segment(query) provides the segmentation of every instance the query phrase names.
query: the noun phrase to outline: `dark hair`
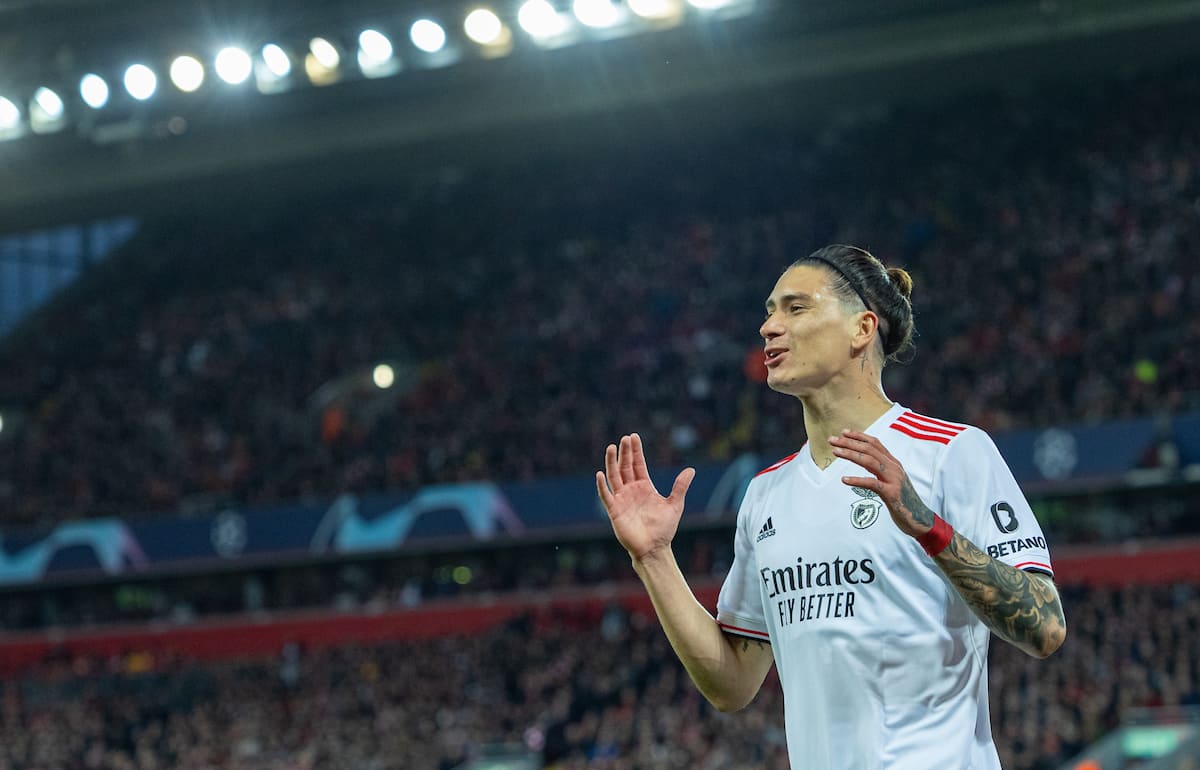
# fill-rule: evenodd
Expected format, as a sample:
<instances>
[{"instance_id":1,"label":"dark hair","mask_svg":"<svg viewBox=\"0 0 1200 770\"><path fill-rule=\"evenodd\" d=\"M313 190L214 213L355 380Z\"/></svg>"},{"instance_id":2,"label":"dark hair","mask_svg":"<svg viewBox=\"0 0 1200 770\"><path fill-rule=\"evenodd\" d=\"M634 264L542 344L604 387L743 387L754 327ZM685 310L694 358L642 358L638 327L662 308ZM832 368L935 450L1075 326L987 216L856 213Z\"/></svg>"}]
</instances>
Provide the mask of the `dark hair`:
<instances>
[{"instance_id":1,"label":"dark hair","mask_svg":"<svg viewBox=\"0 0 1200 770\"><path fill-rule=\"evenodd\" d=\"M897 360L898 356L912 347L912 338L915 330L911 302L912 278L903 268L886 267L868 251L854 246L834 244L822 248L793 262L789 268L805 265L821 265L833 274L832 289L845 301L852 302L857 298L880 318L879 332L886 360Z\"/></svg>"}]
</instances>

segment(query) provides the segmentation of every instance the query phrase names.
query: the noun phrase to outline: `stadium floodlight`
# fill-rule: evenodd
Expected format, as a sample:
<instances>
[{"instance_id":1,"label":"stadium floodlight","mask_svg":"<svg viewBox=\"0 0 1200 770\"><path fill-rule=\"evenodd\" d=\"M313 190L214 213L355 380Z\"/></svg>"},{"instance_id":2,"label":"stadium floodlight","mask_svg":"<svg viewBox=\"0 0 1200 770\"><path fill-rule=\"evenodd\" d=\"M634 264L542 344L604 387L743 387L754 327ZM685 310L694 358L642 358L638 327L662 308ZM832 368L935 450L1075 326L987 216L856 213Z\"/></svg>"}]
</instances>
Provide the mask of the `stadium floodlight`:
<instances>
[{"instance_id":1,"label":"stadium floodlight","mask_svg":"<svg viewBox=\"0 0 1200 770\"><path fill-rule=\"evenodd\" d=\"M586 26L596 29L603 29L613 27L621 21L621 13L619 8L609 0L573 0L572 9L577 19Z\"/></svg>"},{"instance_id":2,"label":"stadium floodlight","mask_svg":"<svg viewBox=\"0 0 1200 770\"><path fill-rule=\"evenodd\" d=\"M326 85L336 82L338 78L341 59L340 53L335 45L325 38L317 37L311 40L309 46L309 53L305 58L305 70L311 82L315 85Z\"/></svg>"},{"instance_id":3,"label":"stadium floodlight","mask_svg":"<svg viewBox=\"0 0 1200 770\"><path fill-rule=\"evenodd\" d=\"M287 53L277 44L272 43L264 46L261 52L262 59L267 71L276 78L285 78L290 74L292 67L291 60Z\"/></svg>"},{"instance_id":4,"label":"stadium floodlight","mask_svg":"<svg viewBox=\"0 0 1200 770\"><path fill-rule=\"evenodd\" d=\"M340 64L340 55L336 47L330 42L323 38L318 37L312 39L309 46L311 55L315 58L316 62L328 70L334 70L338 68Z\"/></svg>"},{"instance_id":5,"label":"stadium floodlight","mask_svg":"<svg viewBox=\"0 0 1200 770\"><path fill-rule=\"evenodd\" d=\"M497 15L491 10L484 8L477 8L469 13L464 22L464 31L471 40L481 45L491 45L497 43L502 37L504 30L503 24Z\"/></svg>"},{"instance_id":6,"label":"stadium floodlight","mask_svg":"<svg viewBox=\"0 0 1200 770\"><path fill-rule=\"evenodd\" d=\"M627 0L628 7L636 15L643 18L653 20L662 20L678 17L682 11L682 5L681 0Z\"/></svg>"},{"instance_id":7,"label":"stadium floodlight","mask_svg":"<svg viewBox=\"0 0 1200 770\"><path fill-rule=\"evenodd\" d=\"M367 29L360 33L358 38L360 54L360 60L365 59L371 63L379 64L386 62L392 58L394 52L393 45L386 35L374 29Z\"/></svg>"},{"instance_id":8,"label":"stadium floodlight","mask_svg":"<svg viewBox=\"0 0 1200 770\"><path fill-rule=\"evenodd\" d=\"M252 73L253 67L252 59L246 51L236 46L228 46L219 51L214 60L214 64L217 75L226 83L232 85L238 85L246 81Z\"/></svg>"},{"instance_id":9,"label":"stadium floodlight","mask_svg":"<svg viewBox=\"0 0 1200 770\"><path fill-rule=\"evenodd\" d=\"M123 82L127 92L136 100L145 101L152 97L157 89L157 77L151 69L145 65L140 63L132 65L126 69L123 78Z\"/></svg>"},{"instance_id":10,"label":"stadium floodlight","mask_svg":"<svg viewBox=\"0 0 1200 770\"><path fill-rule=\"evenodd\" d=\"M357 57L360 70L367 77L380 77L392 74L399 69L399 65L394 56L394 46L387 36L375 29L366 29L360 33L358 39L359 47Z\"/></svg>"},{"instance_id":11,"label":"stadium floodlight","mask_svg":"<svg viewBox=\"0 0 1200 770\"><path fill-rule=\"evenodd\" d=\"M181 91L188 93L196 91L203 84L205 73L203 64L193 56L183 55L175 58L172 62L169 69L169 76L173 84Z\"/></svg>"},{"instance_id":12,"label":"stadium floodlight","mask_svg":"<svg viewBox=\"0 0 1200 770\"><path fill-rule=\"evenodd\" d=\"M441 51L446 43L446 33L442 26L429 19L419 19L410 27L410 38L412 42L418 49L431 54Z\"/></svg>"},{"instance_id":13,"label":"stadium floodlight","mask_svg":"<svg viewBox=\"0 0 1200 770\"><path fill-rule=\"evenodd\" d=\"M372 376L374 384L380 389L388 389L395 383L395 373L393 367L387 364L379 364L373 368Z\"/></svg>"},{"instance_id":14,"label":"stadium floodlight","mask_svg":"<svg viewBox=\"0 0 1200 770\"><path fill-rule=\"evenodd\" d=\"M54 91L45 87L41 87L35 92L33 103L36 108L49 120L56 120L61 119L64 113L64 104L60 96Z\"/></svg>"},{"instance_id":15,"label":"stadium floodlight","mask_svg":"<svg viewBox=\"0 0 1200 770\"><path fill-rule=\"evenodd\" d=\"M544 40L562 35L567 30L567 19L556 10L548 0L527 0L520 8L518 12L518 22L522 29L532 37L538 40Z\"/></svg>"},{"instance_id":16,"label":"stadium floodlight","mask_svg":"<svg viewBox=\"0 0 1200 770\"><path fill-rule=\"evenodd\" d=\"M60 130L65 126L65 106L61 97L54 91L46 87L40 87L35 92L29 108L29 120L30 128L36 133L49 133Z\"/></svg>"},{"instance_id":17,"label":"stadium floodlight","mask_svg":"<svg viewBox=\"0 0 1200 770\"><path fill-rule=\"evenodd\" d=\"M97 74L89 73L81 79L79 88L81 97L88 106L94 109L100 109L106 105L110 94L107 82Z\"/></svg>"},{"instance_id":18,"label":"stadium floodlight","mask_svg":"<svg viewBox=\"0 0 1200 770\"><path fill-rule=\"evenodd\" d=\"M0 96L0 132L9 131L17 128L20 123L21 114L19 109L15 103L7 98Z\"/></svg>"}]
</instances>

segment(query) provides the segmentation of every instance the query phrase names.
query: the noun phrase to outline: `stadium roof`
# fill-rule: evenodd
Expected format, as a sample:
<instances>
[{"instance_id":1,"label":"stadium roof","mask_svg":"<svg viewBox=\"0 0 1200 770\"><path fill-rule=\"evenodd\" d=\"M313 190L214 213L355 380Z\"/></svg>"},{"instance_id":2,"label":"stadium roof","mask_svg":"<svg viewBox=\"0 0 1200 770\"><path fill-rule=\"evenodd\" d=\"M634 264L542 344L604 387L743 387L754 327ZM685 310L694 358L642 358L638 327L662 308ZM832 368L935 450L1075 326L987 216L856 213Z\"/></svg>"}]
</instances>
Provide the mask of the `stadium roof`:
<instances>
[{"instance_id":1,"label":"stadium roof","mask_svg":"<svg viewBox=\"0 0 1200 770\"><path fill-rule=\"evenodd\" d=\"M1021 85L1031 80L1166 63L1191 54L1200 35L1200 4L1191 0L1092 0L1075 4L922 0L861 2L756 0L737 18L698 19L666 29L546 50L517 44L508 56L467 58L453 66L418 68L387 78L350 80L328 88L303 88L283 94L210 93L188 102L180 94L131 110L112 126L99 126L93 117L53 135L23 137L0 144L0 229L209 200L215 191L285 188L319 175L328 183L496 159L514 161L531 152L549 154L642 141L687 141L746 122L808 123L896 98L924 99L983 84ZM0 0L0 89L31 88L47 78L71 84L94 62L152 51L161 57L237 36L255 42L281 35L304 37L322 30L438 12L449 18L469 7L454 0L432 0L422 5L373 2L185 2L181 0ZM493 0L498 13L515 20L516 0Z\"/></svg>"}]
</instances>

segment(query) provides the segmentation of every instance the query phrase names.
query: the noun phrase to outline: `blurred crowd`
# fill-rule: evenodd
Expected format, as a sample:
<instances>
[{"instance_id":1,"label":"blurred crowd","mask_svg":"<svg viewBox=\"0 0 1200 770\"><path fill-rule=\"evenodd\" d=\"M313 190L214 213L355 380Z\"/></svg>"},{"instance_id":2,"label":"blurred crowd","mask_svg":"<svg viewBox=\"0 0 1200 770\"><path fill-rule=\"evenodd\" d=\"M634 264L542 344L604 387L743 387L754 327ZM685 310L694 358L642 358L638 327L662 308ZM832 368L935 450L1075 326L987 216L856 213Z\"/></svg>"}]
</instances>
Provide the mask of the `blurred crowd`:
<instances>
[{"instance_id":1,"label":"blurred crowd","mask_svg":"<svg viewBox=\"0 0 1200 770\"><path fill-rule=\"evenodd\" d=\"M0 685L0 768L7 770L207 770L211 768L450 770L494 743L520 747L556 770L783 770L787 767L780 688L773 674L751 706L735 715L720 714L705 703L686 677L653 619L597 605L587 610L545 610L476 637L310 651L289 647L274 659L206 663L136 652L106 660L58 657ZM1066 590L1065 601L1072 624L1071 639L1054 657L1040 662L996 641L991 658L992 724L1005 769L1052 770L1115 725L1126 708L1200 704L1200 590L1184 586Z\"/></svg>"},{"instance_id":2,"label":"blurred crowd","mask_svg":"<svg viewBox=\"0 0 1200 770\"><path fill-rule=\"evenodd\" d=\"M207 507L228 499L250 504L479 478L522 479L593 470L607 441L636 428L647 438L651 462L666 463L793 448L803 441L799 404L765 388L758 329L763 298L788 262L830 241L852 242L911 270L919 335L913 360L884 374L890 396L918 410L992 429L1200 409L1200 78L1193 72L1020 96L983 95L837 122L817 130L745 128L733 142L661 147L490 171L449 169L434 181L340 192L336 198L277 202L239 223L229 217L147 222L141 236L8 343L0 359L0 402L14 415L0 441L0 508L5 528L82 517ZM372 384L373 367L383 361L393 368L387 390Z\"/></svg>"}]
</instances>

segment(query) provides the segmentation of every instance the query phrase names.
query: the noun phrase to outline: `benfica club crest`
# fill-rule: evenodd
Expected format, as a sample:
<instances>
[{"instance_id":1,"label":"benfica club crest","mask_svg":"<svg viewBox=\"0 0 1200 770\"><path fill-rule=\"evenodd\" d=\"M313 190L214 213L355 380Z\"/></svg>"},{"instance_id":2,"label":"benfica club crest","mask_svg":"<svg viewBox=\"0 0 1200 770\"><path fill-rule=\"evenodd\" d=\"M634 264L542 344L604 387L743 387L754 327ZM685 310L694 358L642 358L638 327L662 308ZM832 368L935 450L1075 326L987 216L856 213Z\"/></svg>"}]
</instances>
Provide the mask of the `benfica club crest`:
<instances>
[{"instance_id":1,"label":"benfica club crest","mask_svg":"<svg viewBox=\"0 0 1200 770\"><path fill-rule=\"evenodd\" d=\"M852 525L858 529L865 529L871 526L879 517L883 505L875 492L857 487L852 487L853 491L862 498L852 503L850 517Z\"/></svg>"}]
</instances>

